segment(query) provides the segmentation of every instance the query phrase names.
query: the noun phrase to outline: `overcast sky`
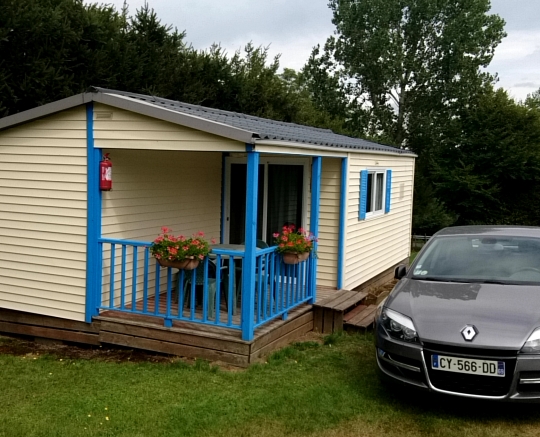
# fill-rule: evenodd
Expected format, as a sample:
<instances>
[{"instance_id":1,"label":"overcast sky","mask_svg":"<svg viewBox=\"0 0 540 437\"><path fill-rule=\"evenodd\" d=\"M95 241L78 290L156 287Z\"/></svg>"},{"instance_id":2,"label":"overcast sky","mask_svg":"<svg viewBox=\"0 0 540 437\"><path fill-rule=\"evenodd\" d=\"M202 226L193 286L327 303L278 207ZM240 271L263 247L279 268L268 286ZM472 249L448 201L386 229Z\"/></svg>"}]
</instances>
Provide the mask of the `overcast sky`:
<instances>
[{"instance_id":1,"label":"overcast sky","mask_svg":"<svg viewBox=\"0 0 540 437\"><path fill-rule=\"evenodd\" d=\"M207 49L214 43L219 43L230 55L251 41L257 46L269 46L271 56L281 53L280 66L299 70L305 63L311 52L312 47L318 44L323 45L329 35L333 34L334 28L331 22L332 14L327 5L328 0L148 0L149 6L155 10L162 23L171 25L186 33L185 41L192 44L196 49ZM499 77L498 85L506 89L511 96L519 100L523 99L530 93L540 88L540 0L491 0L492 12L501 16L506 22L505 29L508 35L497 48L494 59L487 70ZM84 0L88 3L110 3L120 10L125 0ZM127 0L131 16L144 4L144 0Z\"/></svg>"}]
</instances>

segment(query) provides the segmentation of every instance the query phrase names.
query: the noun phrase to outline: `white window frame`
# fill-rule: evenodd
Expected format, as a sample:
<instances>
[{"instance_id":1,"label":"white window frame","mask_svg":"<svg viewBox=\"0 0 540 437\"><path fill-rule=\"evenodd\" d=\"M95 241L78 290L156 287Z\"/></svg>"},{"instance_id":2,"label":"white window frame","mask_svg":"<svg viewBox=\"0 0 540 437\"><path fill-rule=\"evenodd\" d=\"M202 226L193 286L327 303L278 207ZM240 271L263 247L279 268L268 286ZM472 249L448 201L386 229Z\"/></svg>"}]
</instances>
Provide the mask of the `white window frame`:
<instances>
[{"instance_id":1,"label":"white window frame","mask_svg":"<svg viewBox=\"0 0 540 437\"><path fill-rule=\"evenodd\" d=\"M307 224L308 210L308 204L310 189L310 170L311 158L305 158L283 157L265 156L261 156L259 164L265 167L264 175L263 206L262 216L263 220L262 227L262 235L266 235L267 228L268 196L268 166L272 164L287 165L300 165L304 167L303 177L304 179L303 189L302 216L302 222ZM229 243L230 229L230 198L231 194L230 186L231 164L247 164L247 157L225 157L225 194L224 198L225 204L225 211L226 219L224 223L223 236L224 243ZM266 242L271 245L274 242Z\"/></svg>"},{"instance_id":2,"label":"white window frame","mask_svg":"<svg viewBox=\"0 0 540 437\"><path fill-rule=\"evenodd\" d=\"M366 168L360 171L360 195L358 213L358 220L367 220L371 218L385 215L389 213L391 207L390 203L392 186L392 169L384 167ZM382 174L382 189L380 193L377 187L377 177ZM381 208L376 210L378 198L381 203ZM370 175L372 182L369 186ZM368 200L371 201L368 207ZM369 187L369 196L368 194Z\"/></svg>"},{"instance_id":3,"label":"white window frame","mask_svg":"<svg viewBox=\"0 0 540 437\"><path fill-rule=\"evenodd\" d=\"M385 211L386 197L386 184L387 172L388 168L367 168L368 176L368 186L366 192L371 188L371 205L366 204L366 219L379 216L384 215ZM377 210L375 209L377 196L377 187L376 180L377 174L383 174L383 179L380 196L381 200L381 208ZM370 188L369 183L369 175L373 175L372 181L375 181ZM372 209L368 213L368 208Z\"/></svg>"}]
</instances>

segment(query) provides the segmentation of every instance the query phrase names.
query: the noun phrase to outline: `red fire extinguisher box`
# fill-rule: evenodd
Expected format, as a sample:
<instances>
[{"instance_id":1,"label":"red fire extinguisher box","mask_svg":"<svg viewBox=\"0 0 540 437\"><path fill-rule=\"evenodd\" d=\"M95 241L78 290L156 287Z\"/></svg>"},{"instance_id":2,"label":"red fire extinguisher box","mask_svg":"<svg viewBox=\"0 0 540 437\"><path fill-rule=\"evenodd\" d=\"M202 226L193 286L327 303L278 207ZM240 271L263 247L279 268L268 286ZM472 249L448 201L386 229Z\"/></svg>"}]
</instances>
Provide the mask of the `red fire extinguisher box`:
<instances>
[{"instance_id":1,"label":"red fire extinguisher box","mask_svg":"<svg viewBox=\"0 0 540 437\"><path fill-rule=\"evenodd\" d=\"M105 152L104 157L99 166L100 170L100 177L99 186L100 190L105 191L110 191L112 188L112 163L109 158L109 154Z\"/></svg>"}]
</instances>

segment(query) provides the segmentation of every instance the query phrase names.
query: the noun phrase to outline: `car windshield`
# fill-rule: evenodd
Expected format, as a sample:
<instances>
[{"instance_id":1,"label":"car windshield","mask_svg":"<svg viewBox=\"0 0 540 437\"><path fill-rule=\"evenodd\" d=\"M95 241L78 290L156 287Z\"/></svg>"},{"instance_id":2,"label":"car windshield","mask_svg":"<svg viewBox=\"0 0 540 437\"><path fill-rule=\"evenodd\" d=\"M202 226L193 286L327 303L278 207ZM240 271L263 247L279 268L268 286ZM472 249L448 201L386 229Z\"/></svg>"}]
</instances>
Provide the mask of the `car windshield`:
<instances>
[{"instance_id":1,"label":"car windshield","mask_svg":"<svg viewBox=\"0 0 540 437\"><path fill-rule=\"evenodd\" d=\"M413 265L412 278L425 280L513 284L540 284L540 239L521 237L452 236L436 237L426 248Z\"/></svg>"}]
</instances>

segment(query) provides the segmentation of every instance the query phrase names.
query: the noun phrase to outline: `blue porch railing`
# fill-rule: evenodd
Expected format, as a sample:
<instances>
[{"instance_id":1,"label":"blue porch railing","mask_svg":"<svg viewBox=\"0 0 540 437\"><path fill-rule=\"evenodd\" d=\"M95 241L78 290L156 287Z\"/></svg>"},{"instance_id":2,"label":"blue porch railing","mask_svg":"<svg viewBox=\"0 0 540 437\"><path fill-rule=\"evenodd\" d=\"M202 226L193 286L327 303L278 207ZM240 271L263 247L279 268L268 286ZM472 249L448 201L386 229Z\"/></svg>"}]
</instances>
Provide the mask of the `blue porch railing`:
<instances>
[{"instance_id":1,"label":"blue porch railing","mask_svg":"<svg viewBox=\"0 0 540 437\"><path fill-rule=\"evenodd\" d=\"M274 247L256 250L255 283L249 286L243 282L242 268L245 255L244 251L216 248L201 263L198 269L188 271L161 267L149 253L150 242L100 238L99 242L103 260L103 271L101 289L101 310L111 310L162 317L166 326L171 328L174 319L242 330L242 338L249 338L246 328L249 324L244 323L241 310L242 300L250 291L254 295L245 302L253 302L248 312L253 321L251 325L254 329L277 317L286 318L289 311L313 298L315 289L312 258L295 265L285 265Z\"/></svg>"}]
</instances>

